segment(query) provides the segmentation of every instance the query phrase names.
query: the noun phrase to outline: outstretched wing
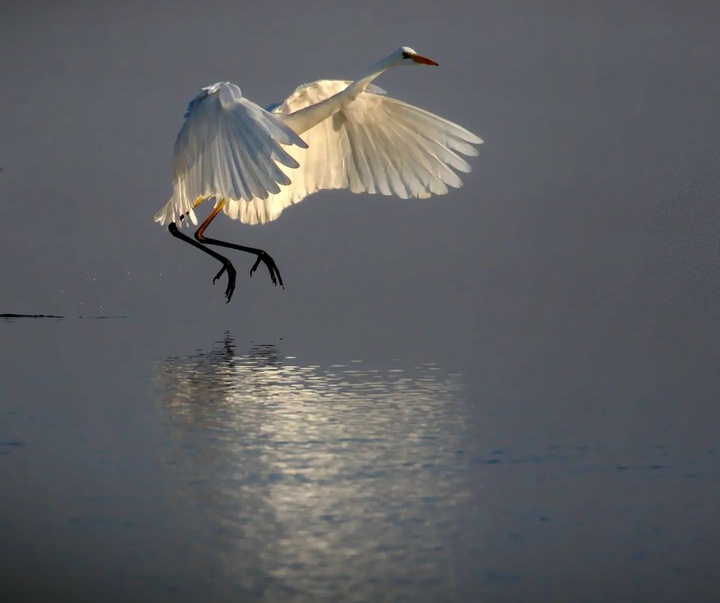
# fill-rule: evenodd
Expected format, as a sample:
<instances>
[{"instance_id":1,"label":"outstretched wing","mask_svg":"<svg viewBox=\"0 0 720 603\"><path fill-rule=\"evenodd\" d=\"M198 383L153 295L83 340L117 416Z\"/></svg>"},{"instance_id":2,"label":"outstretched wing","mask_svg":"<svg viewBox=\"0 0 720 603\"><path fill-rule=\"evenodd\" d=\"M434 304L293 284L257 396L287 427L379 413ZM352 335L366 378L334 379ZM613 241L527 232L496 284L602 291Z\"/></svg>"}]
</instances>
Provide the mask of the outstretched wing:
<instances>
[{"instance_id":1,"label":"outstretched wing","mask_svg":"<svg viewBox=\"0 0 720 603\"><path fill-rule=\"evenodd\" d=\"M319 190L348 188L352 191L421 198L448 193L448 186L458 188L463 184L455 171L468 172L472 169L462 156L475 156L478 152L474 145L481 144L482 140L464 128L435 114L384 95L384 91L370 85L362 94L335 115L302 134L308 149L294 147L285 149L301 166L291 172L282 168L292 181L280 185L280 191L262 199L257 198L250 202L228 203L223 210L230 216L250 224L264 223L275 219L288 206ZM273 108L273 114L279 118L321 101L345 89L351 82L323 80L299 87L284 103Z\"/></svg>"},{"instance_id":2,"label":"outstretched wing","mask_svg":"<svg viewBox=\"0 0 720 603\"><path fill-rule=\"evenodd\" d=\"M155 220L162 223L177 221L182 214L189 214L192 221L196 222L193 207L198 198L214 197L245 204L255 199L264 199L281 191L280 185L289 185L291 181L287 174L278 164L282 164L287 171L298 167L297 160L286 151L293 146L306 147L305 142L288 127L270 113L243 97L237 85L225 82L204 88L189 104L183 126L175 142L173 196L155 216Z\"/></svg>"}]
</instances>

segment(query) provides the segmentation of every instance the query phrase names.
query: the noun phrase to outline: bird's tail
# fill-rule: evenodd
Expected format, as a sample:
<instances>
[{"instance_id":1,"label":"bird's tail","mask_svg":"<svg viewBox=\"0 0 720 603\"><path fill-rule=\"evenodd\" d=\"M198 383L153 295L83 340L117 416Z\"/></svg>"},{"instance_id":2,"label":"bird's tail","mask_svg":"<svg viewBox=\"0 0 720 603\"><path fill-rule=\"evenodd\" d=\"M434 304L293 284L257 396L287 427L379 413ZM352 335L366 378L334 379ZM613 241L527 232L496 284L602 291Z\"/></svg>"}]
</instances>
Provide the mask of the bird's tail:
<instances>
[{"instance_id":1,"label":"bird's tail","mask_svg":"<svg viewBox=\"0 0 720 603\"><path fill-rule=\"evenodd\" d=\"M172 197L154 216L154 221L164 225L174 221L178 226L182 226L181 217L187 216L193 224L197 224L197 219L194 211L192 208L184 214L178 214L177 206Z\"/></svg>"}]
</instances>

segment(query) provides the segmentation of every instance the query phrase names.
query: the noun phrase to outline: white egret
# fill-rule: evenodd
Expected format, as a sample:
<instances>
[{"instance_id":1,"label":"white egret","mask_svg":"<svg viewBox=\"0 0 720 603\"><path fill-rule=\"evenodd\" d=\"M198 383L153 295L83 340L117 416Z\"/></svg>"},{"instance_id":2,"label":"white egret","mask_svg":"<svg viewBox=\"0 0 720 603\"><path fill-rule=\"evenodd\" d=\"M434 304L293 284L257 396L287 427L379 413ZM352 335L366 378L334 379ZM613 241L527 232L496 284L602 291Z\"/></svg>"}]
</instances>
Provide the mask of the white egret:
<instances>
[{"instance_id":1,"label":"white egret","mask_svg":"<svg viewBox=\"0 0 720 603\"><path fill-rule=\"evenodd\" d=\"M438 65L408 47L403 47L371 66L355 81L321 80L298 87L283 103L264 109L243 97L238 86L224 81L202 89L190 103L185 114L185 122L175 142L173 196L155 216L156 222L168 223L171 234L193 245L224 264L213 283L227 270L228 282L225 295L229 303L235 288L236 272L230 261L205 245L218 245L254 254L257 258L250 271L251 276L262 261L267 266L273 283L284 284L274 261L265 251L205 237L205 229L221 211L245 224L261 224L276 219L285 208L322 189L333 189L421 198L448 193L448 186L457 188L463 184L455 171L470 172L470 165L459 155L474 156L482 140L461 126L432 113L390 97L370 82L391 67L401 65ZM194 240L180 232L177 224L188 218L197 225L194 209L206 199L214 199L214 209L196 231Z\"/></svg>"}]
</instances>

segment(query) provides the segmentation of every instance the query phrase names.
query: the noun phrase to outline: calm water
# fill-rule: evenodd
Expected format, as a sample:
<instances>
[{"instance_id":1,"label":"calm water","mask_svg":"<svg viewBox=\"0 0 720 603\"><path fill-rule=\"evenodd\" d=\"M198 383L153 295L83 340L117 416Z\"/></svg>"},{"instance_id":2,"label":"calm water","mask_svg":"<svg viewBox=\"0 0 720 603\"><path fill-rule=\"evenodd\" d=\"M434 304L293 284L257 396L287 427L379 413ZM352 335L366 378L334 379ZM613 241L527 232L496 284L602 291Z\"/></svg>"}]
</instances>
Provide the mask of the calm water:
<instances>
[{"instance_id":1,"label":"calm water","mask_svg":"<svg viewBox=\"0 0 720 603\"><path fill-rule=\"evenodd\" d=\"M635 405L617 432L617 414L595 416L595 437L589 437L569 405L538 408L531 398L521 402L484 395L482 378L429 359L422 362L354 357L329 342L323 358L305 359L301 341L246 341L226 331L213 335L194 323L168 326L164 336L146 340L147 326L130 319L4 319L0 341L2 358L0 417L0 554L3 590L15 601L34 595L42 600L223 601L649 601L699 600L717 591L720 581L714 550L719 493L720 449L711 439L687 437ZM607 404L627 413L620 399Z\"/></svg>"}]
</instances>

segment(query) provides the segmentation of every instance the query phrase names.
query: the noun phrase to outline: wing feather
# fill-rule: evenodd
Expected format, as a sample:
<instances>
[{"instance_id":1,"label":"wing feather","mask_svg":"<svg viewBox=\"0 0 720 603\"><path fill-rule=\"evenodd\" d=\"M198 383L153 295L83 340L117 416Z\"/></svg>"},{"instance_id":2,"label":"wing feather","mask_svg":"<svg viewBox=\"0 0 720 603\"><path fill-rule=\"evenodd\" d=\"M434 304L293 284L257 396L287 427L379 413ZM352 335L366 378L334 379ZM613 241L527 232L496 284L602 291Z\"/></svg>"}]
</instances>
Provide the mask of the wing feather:
<instances>
[{"instance_id":1,"label":"wing feather","mask_svg":"<svg viewBox=\"0 0 720 603\"><path fill-rule=\"evenodd\" d=\"M353 192L377 193L405 198L411 197L426 198L434 194L446 194L449 187L459 188L463 184L456 172L469 172L471 167L462 156L475 156L478 152L474 145L482 144L482 140L466 129L438 115L384 95L384 90L369 85L357 98L335 115L302 134L308 148L290 147L284 148L301 166L294 171L281 167L292 182L287 184L277 180L280 192L239 204L229 203L224 208L230 216L250 224L263 223L277 218L285 208L320 190L327 189L348 189ZM319 102L345 89L350 81L322 80L297 88L283 104L273 106L273 114L281 121L284 116Z\"/></svg>"},{"instance_id":2,"label":"wing feather","mask_svg":"<svg viewBox=\"0 0 720 603\"><path fill-rule=\"evenodd\" d=\"M189 104L182 129L175 144L175 175L173 196L156 216L159 222L177 221L181 214L188 214L195 221L192 206L199 197L227 198L224 211L232 218L251 224L263 223L276 219L285 208L320 190L333 189L421 198L448 193L448 187L460 187L463 183L456 172L469 172L471 167L463 156L476 156L482 140L461 126L428 111L386 96L384 90L372 85L339 112L304 133L302 140L282 121L284 116L321 101L345 89L350 81L322 80L297 88L283 104L272 106L272 114L243 98L238 87L228 83L219 83L204 89Z\"/></svg>"},{"instance_id":3,"label":"wing feather","mask_svg":"<svg viewBox=\"0 0 720 603\"><path fill-rule=\"evenodd\" d=\"M405 148L403 159L404 164L409 171L416 176L408 190L408 196L423 198L429 197L432 192L437 192L431 189L436 179L435 173L436 169L430 155L425 152L425 147L421 143L419 134L408 133L407 128L403 128L400 123L393 123L388 125L388 131L394 133L394 141L403 141Z\"/></svg>"},{"instance_id":4,"label":"wing feather","mask_svg":"<svg viewBox=\"0 0 720 603\"><path fill-rule=\"evenodd\" d=\"M238 87L231 83L221 82L205 88L189 103L182 128L175 142L173 196L155 216L155 220L164 224L171 221L178 222L180 216L187 213L195 223L193 206L198 198L224 198L234 202L241 201L246 204L255 199L264 199L282 192L280 186L291 186L291 180L286 171L300 167L289 149L306 147L306 143L275 116L243 97Z\"/></svg>"}]
</instances>

